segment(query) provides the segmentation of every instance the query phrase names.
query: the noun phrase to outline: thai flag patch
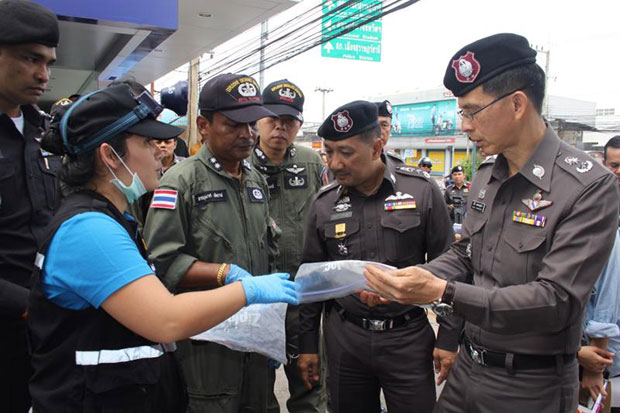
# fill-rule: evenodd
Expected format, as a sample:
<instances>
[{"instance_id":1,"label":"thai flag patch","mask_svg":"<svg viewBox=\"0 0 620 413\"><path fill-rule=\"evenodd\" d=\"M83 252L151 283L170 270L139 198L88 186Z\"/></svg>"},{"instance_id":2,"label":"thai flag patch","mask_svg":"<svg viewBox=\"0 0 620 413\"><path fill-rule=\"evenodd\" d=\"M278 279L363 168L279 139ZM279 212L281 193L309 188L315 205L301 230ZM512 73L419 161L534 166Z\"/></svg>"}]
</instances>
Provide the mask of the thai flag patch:
<instances>
[{"instance_id":1,"label":"thai flag patch","mask_svg":"<svg viewBox=\"0 0 620 413\"><path fill-rule=\"evenodd\" d=\"M178 191L172 190L155 190L153 196L150 208L175 209L178 195Z\"/></svg>"}]
</instances>

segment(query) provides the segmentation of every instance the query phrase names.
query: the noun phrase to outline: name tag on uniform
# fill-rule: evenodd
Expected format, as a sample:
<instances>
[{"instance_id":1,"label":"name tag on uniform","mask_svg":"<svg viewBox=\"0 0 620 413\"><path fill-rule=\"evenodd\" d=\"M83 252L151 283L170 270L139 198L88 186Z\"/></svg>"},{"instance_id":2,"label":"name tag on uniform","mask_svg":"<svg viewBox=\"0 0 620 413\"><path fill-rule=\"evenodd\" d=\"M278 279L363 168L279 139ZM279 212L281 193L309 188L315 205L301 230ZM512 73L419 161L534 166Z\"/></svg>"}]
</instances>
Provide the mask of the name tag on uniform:
<instances>
[{"instance_id":1,"label":"name tag on uniform","mask_svg":"<svg viewBox=\"0 0 620 413\"><path fill-rule=\"evenodd\" d=\"M248 187L247 190L249 198L251 202L263 203L266 202L266 198L261 188L253 187Z\"/></svg>"},{"instance_id":2,"label":"name tag on uniform","mask_svg":"<svg viewBox=\"0 0 620 413\"><path fill-rule=\"evenodd\" d=\"M512 221L524 224L543 228L546 223L546 217L542 215L524 212L518 211L513 211Z\"/></svg>"},{"instance_id":3,"label":"name tag on uniform","mask_svg":"<svg viewBox=\"0 0 620 413\"><path fill-rule=\"evenodd\" d=\"M207 191L200 193L194 195L194 201L197 206L202 207L209 203L216 202L223 202L227 201L227 193L225 189L221 190Z\"/></svg>"},{"instance_id":4,"label":"name tag on uniform","mask_svg":"<svg viewBox=\"0 0 620 413\"><path fill-rule=\"evenodd\" d=\"M478 212L482 213L484 212L486 207L485 203L473 200L471 204L471 209Z\"/></svg>"}]
</instances>

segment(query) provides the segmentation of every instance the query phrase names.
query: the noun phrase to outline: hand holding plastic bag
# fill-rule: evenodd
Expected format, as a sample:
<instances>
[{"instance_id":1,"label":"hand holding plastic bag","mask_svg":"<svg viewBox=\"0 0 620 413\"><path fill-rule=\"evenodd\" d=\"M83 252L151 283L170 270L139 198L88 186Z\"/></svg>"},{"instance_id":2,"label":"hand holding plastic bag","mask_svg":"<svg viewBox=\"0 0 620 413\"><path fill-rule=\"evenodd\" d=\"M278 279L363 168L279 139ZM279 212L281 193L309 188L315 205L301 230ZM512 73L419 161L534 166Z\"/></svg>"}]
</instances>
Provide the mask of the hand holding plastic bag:
<instances>
[{"instance_id":1,"label":"hand holding plastic bag","mask_svg":"<svg viewBox=\"0 0 620 413\"><path fill-rule=\"evenodd\" d=\"M246 296L246 306L253 304L261 303L265 304L270 303L282 302L290 304L297 305L298 302L295 290L295 283L287 280L291 277L288 273L275 273L267 275L241 278L241 282Z\"/></svg>"}]
</instances>

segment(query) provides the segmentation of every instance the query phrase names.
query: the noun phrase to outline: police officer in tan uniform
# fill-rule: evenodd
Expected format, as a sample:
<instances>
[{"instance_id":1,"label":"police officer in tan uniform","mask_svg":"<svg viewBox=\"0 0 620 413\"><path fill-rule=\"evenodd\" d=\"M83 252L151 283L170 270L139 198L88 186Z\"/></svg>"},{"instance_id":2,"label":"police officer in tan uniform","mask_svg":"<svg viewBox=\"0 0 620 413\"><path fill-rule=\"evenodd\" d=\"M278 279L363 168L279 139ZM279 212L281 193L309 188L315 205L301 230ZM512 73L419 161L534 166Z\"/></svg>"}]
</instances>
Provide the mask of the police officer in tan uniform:
<instances>
[{"instance_id":1,"label":"police officer in tan uniform","mask_svg":"<svg viewBox=\"0 0 620 413\"><path fill-rule=\"evenodd\" d=\"M336 109L319 128L318 134L323 137L330 168L335 174L337 181L322 188L308 213L303 262L351 260L369 260L402 267L423 263L445 251L454 239L446 209L439 189L419 169L400 164L384 153L375 104L357 100ZM382 388L389 413L431 412L435 403L435 385L433 381L433 357L440 370L440 382L446 376L456 353L460 324L442 324L437 341L422 307L393 304L371 308L360 302L358 295L354 294L338 299L303 305L300 312L301 332L300 336L301 354L298 363L305 381L311 383L318 380L318 344L320 320L323 312L328 370L328 407L335 413L376 413L380 411L379 395Z\"/></svg>"},{"instance_id":2,"label":"police officer in tan uniform","mask_svg":"<svg viewBox=\"0 0 620 413\"><path fill-rule=\"evenodd\" d=\"M482 164L471 186L462 239L451 246L448 252L424 266L407 268L391 274L372 268L366 268L368 283L383 295L401 303L436 303L466 320L464 341L435 412L576 412L578 381L576 353L580 345L583 311L594 284L607 260L617 229L619 199L615 179L608 171L581 151L563 143L541 116L545 75L536 62L536 54L524 37L513 34L497 34L477 41L459 50L450 61L443 82L458 98L463 130L480 149L489 155L498 154Z\"/></svg>"}]
</instances>

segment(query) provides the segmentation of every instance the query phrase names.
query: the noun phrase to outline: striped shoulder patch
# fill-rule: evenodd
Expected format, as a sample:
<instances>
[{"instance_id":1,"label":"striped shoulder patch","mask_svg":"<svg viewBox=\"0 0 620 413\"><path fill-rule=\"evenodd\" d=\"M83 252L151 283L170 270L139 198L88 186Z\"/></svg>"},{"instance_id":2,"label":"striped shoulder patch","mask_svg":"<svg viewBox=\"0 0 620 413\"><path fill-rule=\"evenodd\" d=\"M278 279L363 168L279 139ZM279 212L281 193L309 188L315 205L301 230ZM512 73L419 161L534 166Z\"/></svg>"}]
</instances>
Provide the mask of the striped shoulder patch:
<instances>
[{"instance_id":1,"label":"striped shoulder patch","mask_svg":"<svg viewBox=\"0 0 620 413\"><path fill-rule=\"evenodd\" d=\"M150 208L175 209L178 195L178 191L174 190L163 189L161 190L154 190L153 196Z\"/></svg>"}]
</instances>

